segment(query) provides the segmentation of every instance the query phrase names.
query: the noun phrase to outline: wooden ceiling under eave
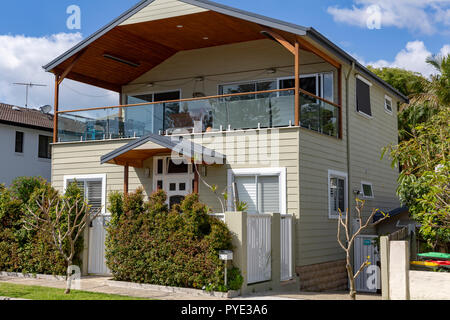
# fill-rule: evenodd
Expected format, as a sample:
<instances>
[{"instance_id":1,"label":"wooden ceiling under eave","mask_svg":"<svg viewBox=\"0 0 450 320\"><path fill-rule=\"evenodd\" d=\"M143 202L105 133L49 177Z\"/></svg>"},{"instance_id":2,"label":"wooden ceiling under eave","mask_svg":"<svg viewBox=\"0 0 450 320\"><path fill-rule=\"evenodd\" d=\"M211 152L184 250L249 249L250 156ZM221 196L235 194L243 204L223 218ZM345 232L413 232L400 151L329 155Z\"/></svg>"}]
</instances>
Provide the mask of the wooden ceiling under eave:
<instances>
[{"instance_id":1,"label":"wooden ceiling under eave","mask_svg":"<svg viewBox=\"0 0 450 320\"><path fill-rule=\"evenodd\" d=\"M152 69L180 51L197 49L257 40L267 38L260 33L267 27L212 11L211 11L140 23L118 26L113 29L92 43L80 53L66 60L51 71L56 74L62 74L76 60L66 78L96 86L113 91L120 92L122 86L129 83ZM108 54L126 60L140 65L136 67L105 58L103 54Z\"/></svg>"}]
</instances>

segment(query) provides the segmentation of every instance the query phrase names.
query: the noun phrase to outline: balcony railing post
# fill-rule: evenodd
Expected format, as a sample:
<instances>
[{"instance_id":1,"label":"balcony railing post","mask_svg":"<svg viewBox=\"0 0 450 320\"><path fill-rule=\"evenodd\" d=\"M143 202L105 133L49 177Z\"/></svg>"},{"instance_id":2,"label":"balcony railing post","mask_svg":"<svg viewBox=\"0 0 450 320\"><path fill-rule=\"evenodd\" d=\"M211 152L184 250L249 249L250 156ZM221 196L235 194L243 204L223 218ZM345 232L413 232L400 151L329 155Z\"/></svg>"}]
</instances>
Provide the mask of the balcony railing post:
<instances>
[{"instance_id":1,"label":"balcony railing post","mask_svg":"<svg viewBox=\"0 0 450 320\"><path fill-rule=\"evenodd\" d=\"M53 143L56 143L58 140L58 121L59 101L59 89L60 77L59 75L55 75L55 85L54 104L54 110L53 137Z\"/></svg>"}]
</instances>

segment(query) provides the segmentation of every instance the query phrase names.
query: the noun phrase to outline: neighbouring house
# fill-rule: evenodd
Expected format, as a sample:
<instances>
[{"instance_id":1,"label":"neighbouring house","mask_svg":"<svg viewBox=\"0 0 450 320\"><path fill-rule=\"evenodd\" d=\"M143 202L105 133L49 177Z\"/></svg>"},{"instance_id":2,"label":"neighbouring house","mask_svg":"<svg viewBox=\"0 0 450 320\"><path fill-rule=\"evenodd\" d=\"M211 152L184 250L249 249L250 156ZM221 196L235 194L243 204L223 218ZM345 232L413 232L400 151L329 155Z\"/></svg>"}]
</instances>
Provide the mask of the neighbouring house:
<instances>
[{"instance_id":1,"label":"neighbouring house","mask_svg":"<svg viewBox=\"0 0 450 320\"><path fill-rule=\"evenodd\" d=\"M39 110L31 109L0 103L0 147L2 151L0 156L2 167L0 170L0 183L9 186L15 178L23 176L39 176L44 178L49 181L51 177L51 145L53 134L53 115L44 113Z\"/></svg>"},{"instance_id":2,"label":"neighbouring house","mask_svg":"<svg viewBox=\"0 0 450 320\"><path fill-rule=\"evenodd\" d=\"M143 186L147 195L160 188L168 193L168 204L178 203L187 193L196 192L215 214L235 210L236 200L246 203L248 216L276 213L293 217L294 233L281 232L289 249L282 254L288 271L283 280L299 275L301 288L307 290L335 290L347 287L344 255L336 240L338 210L354 207L356 195L365 199L367 214L373 207L389 211L400 206L395 192L398 170L392 169L388 159L379 160L382 148L398 140L397 104L408 99L314 29L276 20L204 0L147 0L140 3L103 28L45 66L45 70L55 74L55 104L58 111L59 84L66 78L120 93L119 105L111 108L97 107L58 112L52 151L52 185L62 191L71 181L78 180L91 204L102 209L107 220L107 194L114 189L127 192ZM100 218L90 227L83 273L108 273L104 260L104 225ZM242 270L248 284L268 280L255 274L265 267L262 262L253 269ZM241 242L251 250L258 249L262 243L249 238ZM217 185L219 198L205 185ZM229 195L227 203L219 196L223 191Z\"/></svg>"}]
</instances>

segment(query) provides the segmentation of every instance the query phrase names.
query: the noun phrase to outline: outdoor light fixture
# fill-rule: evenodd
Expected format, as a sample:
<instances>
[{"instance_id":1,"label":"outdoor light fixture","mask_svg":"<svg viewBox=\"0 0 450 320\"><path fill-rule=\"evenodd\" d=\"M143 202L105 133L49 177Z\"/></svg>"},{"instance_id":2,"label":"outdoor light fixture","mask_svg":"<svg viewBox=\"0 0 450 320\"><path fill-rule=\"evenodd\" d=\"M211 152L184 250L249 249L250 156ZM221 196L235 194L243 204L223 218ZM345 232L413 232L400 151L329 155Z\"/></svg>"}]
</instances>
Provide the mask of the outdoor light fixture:
<instances>
[{"instance_id":1,"label":"outdoor light fixture","mask_svg":"<svg viewBox=\"0 0 450 320\"><path fill-rule=\"evenodd\" d=\"M152 82L153 83L149 83L148 82L147 87L154 87L154 83Z\"/></svg>"},{"instance_id":2,"label":"outdoor light fixture","mask_svg":"<svg viewBox=\"0 0 450 320\"><path fill-rule=\"evenodd\" d=\"M103 57L128 65L136 68L140 66L140 63L132 62L128 60L121 58L108 54L103 54Z\"/></svg>"},{"instance_id":3,"label":"outdoor light fixture","mask_svg":"<svg viewBox=\"0 0 450 320\"><path fill-rule=\"evenodd\" d=\"M204 77L198 77L194 79L196 80L194 81L200 82L204 81Z\"/></svg>"},{"instance_id":4,"label":"outdoor light fixture","mask_svg":"<svg viewBox=\"0 0 450 320\"><path fill-rule=\"evenodd\" d=\"M177 28L183 28L185 26L181 25L177 25Z\"/></svg>"},{"instance_id":5,"label":"outdoor light fixture","mask_svg":"<svg viewBox=\"0 0 450 320\"><path fill-rule=\"evenodd\" d=\"M268 74L272 74L276 73L276 69L274 68L268 68L270 69L266 69L266 73Z\"/></svg>"}]
</instances>

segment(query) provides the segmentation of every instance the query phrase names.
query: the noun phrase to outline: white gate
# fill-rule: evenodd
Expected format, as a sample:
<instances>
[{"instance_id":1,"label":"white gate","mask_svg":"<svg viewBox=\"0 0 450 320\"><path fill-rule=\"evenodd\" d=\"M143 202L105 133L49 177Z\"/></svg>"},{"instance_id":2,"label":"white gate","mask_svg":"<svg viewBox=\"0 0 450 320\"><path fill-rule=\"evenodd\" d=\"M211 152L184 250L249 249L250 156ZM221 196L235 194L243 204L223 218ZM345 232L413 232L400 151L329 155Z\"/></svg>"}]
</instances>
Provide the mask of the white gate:
<instances>
[{"instance_id":1,"label":"white gate","mask_svg":"<svg viewBox=\"0 0 450 320\"><path fill-rule=\"evenodd\" d=\"M247 268L248 284L272 280L271 279L271 215L257 214L247 214Z\"/></svg>"},{"instance_id":2,"label":"white gate","mask_svg":"<svg viewBox=\"0 0 450 320\"><path fill-rule=\"evenodd\" d=\"M110 270L106 267L105 250L105 243L106 231L105 227L110 218L109 216L99 215L92 223L91 227L89 229L89 250L88 273L90 274L105 275L110 274Z\"/></svg>"},{"instance_id":3,"label":"white gate","mask_svg":"<svg viewBox=\"0 0 450 320\"><path fill-rule=\"evenodd\" d=\"M379 259L379 256L375 241L376 241L377 236L371 235L361 235L356 237L354 247L354 269L356 273L362 264L368 260L369 260L372 266L376 266ZM372 275L367 272L368 268L366 267L359 275L355 280L356 290L359 292L376 292L378 289L369 289L367 285L368 278Z\"/></svg>"},{"instance_id":4,"label":"white gate","mask_svg":"<svg viewBox=\"0 0 450 320\"><path fill-rule=\"evenodd\" d=\"M280 227L281 247L281 281L284 281L292 279L292 215L281 215Z\"/></svg>"}]
</instances>

